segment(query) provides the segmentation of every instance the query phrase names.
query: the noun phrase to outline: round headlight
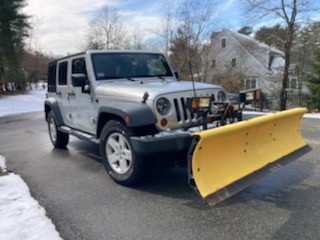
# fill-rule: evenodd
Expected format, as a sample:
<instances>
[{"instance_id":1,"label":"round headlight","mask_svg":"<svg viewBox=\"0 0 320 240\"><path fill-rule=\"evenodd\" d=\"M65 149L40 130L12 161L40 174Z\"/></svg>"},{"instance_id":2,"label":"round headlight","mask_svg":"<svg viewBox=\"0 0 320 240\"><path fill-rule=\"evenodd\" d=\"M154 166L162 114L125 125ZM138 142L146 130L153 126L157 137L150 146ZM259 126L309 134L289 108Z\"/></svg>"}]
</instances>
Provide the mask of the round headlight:
<instances>
[{"instance_id":1,"label":"round headlight","mask_svg":"<svg viewBox=\"0 0 320 240\"><path fill-rule=\"evenodd\" d=\"M159 98L156 102L156 108L158 112L162 115L166 115L170 110L171 109L171 105L168 99L166 98Z\"/></svg>"},{"instance_id":2,"label":"round headlight","mask_svg":"<svg viewBox=\"0 0 320 240\"><path fill-rule=\"evenodd\" d=\"M227 100L227 96L225 92L223 91L219 91L217 95L217 98L218 102L225 102Z\"/></svg>"}]
</instances>

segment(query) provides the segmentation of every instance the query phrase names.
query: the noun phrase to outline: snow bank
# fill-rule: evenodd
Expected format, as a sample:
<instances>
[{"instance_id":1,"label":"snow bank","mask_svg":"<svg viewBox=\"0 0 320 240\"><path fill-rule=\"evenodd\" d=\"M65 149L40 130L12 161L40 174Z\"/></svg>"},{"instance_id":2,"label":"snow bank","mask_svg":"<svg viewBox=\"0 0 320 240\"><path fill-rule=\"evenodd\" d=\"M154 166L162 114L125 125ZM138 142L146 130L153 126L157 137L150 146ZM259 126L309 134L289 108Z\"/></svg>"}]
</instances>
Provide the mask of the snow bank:
<instances>
[{"instance_id":1,"label":"snow bank","mask_svg":"<svg viewBox=\"0 0 320 240\"><path fill-rule=\"evenodd\" d=\"M6 171L5 158L4 157L0 155L0 175L1 173Z\"/></svg>"},{"instance_id":2,"label":"snow bank","mask_svg":"<svg viewBox=\"0 0 320 240\"><path fill-rule=\"evenodd\" d=\"M0 177L0 239L11 240L23 239L24 240L38 240L42 239L51 240L62 240L50 219L47 218L45 214L45 210L40 206L36 200L32 198L28 187L22 179L16 174L11 173ZM5 170L5 158L0 155L0 166Z\"/></svg>"},{"instance_id":3,"label":"snow bank","mask_svg":"<svg viewBox=\"0 0 320 240\"><path fill-rule=\"evenodd\" d=\"M46 92L45 90L33 90L35 91L31 91L27 94L10 96L1 96L0 99L0 117L3 116L15 114L25 113L30 112L43 111L44 107L44 103Z\"/></svg>"}]
</instances>

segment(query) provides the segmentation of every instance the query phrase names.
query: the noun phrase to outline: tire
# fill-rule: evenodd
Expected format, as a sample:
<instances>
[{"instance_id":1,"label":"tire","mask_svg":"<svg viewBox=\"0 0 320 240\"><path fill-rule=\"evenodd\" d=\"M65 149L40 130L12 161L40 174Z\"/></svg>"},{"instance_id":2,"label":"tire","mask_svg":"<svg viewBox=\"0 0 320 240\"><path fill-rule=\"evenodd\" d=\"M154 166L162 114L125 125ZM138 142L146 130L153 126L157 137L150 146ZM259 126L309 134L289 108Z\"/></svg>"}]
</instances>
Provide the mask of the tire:
<instances>
[{"instance_id":1,"label":"tire","mask_svg":"<svg viewBox=\"0 0 320 240\"><path fill-rule=\"evenodd\" d=\"M51 142L55 148L66 148L67 145L69 141L69 134L59 131L57 127L56 122L54 115L52 111L51 110L48 114L47 120L48 126L48 130Z\"/></svg>"},{"instance_id":2,"label":"tire","mask_svg":"<svg viewBox=\"0 0 320 240\"><path fill-rule=\"evenodd\" d=\"M139 183L143 176L144 168L143 159L134 152L130 139L130 136L132 136L132 131L119 121L111 120L103 127L100 140L100 155L104 166L107 172L116 183L126 186L133 186Z\"/></svg>"}]
</instances>

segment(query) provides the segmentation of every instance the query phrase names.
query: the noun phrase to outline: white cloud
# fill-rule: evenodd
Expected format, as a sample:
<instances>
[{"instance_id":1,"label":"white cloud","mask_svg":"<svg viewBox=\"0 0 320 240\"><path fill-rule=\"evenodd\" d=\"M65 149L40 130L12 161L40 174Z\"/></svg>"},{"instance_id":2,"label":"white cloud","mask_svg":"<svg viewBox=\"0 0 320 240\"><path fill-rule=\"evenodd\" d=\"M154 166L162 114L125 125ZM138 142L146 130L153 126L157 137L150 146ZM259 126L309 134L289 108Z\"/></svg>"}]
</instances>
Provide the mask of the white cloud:
<instances>
[{"instance_id":1,"label":"white cloud","mask_svg":"<svg viewBox=\"0 0 320 240\"><path fill-rule=\"evenodd\" d=\"M29 15L34 16L35 25L32 31L31 46L37 50L56 55L63 55L72 54L81 51L80 38L86 33L88 26L88 22L93 19L96 15L105 5L119 10L120 20L131 29L138 29L143 37L143 40L149 40L155 38L162 27L161 16L164 10L163 2L147 0L143 1L131 0L72 0L65 0L61 1L53 0L27 0L28 6L23 10ZM224 27L233 29L240 28L243 24L240 15L238 2L234 0L226 0L225 2L216 5L218 15L212 30L217 31Z\"/></svg>"},{"instance_id":2,"label":"white cloud","mask_svg":"<svg viewBox=\"0 0 320 240\"><path fill-rule=\"evenodd\" d=\"M72 0L65 0L57 2L56 0L27 0L28 5L24 10L24 12L29 15L34 16L37 22L32 32L33 40L39 45L34 47L40 49L45 52L51 52L55 54L63 55L79 51L78 48L78 36L87 28L87 24L94 12L98 10L105 4L104 1L98 0L80 0L76 1ZM116 6L116 1L108 1L109 6Z\"/></svg>"},{"instance_id":3,"label":"white cloud","mask_svg":"<svg viewBox=\"0 0 320 240\"><path fill-rule=\"evenodd\" d=\"M101 8L106 5L113 8L120 8L125 10L119 11L120 16L125 25L131 26L135 26L142 30L150 30L155 28L160 22L159 17L152 13L144 11L134 11L126 10L126 7L131 1L121 2L118 0L109 0L105 1L101 0L80 0L76 1L72 0L66 0L57 2L56 0L27 0L28 6L23 10L27 14L33 16L34 27L32 31L31 45L34 49L57 55L63 55L75 53L80 51L79 43L80 43L79 37L87 31L88 23Z\"/></svg>"}]
</instances>

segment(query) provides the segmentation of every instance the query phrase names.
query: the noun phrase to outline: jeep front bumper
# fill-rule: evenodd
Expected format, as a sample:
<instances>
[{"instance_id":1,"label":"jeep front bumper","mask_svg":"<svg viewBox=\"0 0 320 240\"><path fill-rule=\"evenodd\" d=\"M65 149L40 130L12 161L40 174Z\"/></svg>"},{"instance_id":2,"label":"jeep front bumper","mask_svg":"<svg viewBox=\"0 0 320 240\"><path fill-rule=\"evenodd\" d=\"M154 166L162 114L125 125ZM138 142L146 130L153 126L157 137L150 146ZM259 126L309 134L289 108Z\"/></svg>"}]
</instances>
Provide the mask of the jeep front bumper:
<instances>
[{"instance_id":1,"label":"jeep front bumper","mask_svg":"<svg viewBox=\"0 0 320 240\"><path fill-rule=\"evenodd\" d=\"M166 132L152 136L131 137L131 141L133 149L140 155L147 155L163 153L183 152L187 152L190 146L192 139L189 132L167 133Z\"/></svg>"}]
</instances>

